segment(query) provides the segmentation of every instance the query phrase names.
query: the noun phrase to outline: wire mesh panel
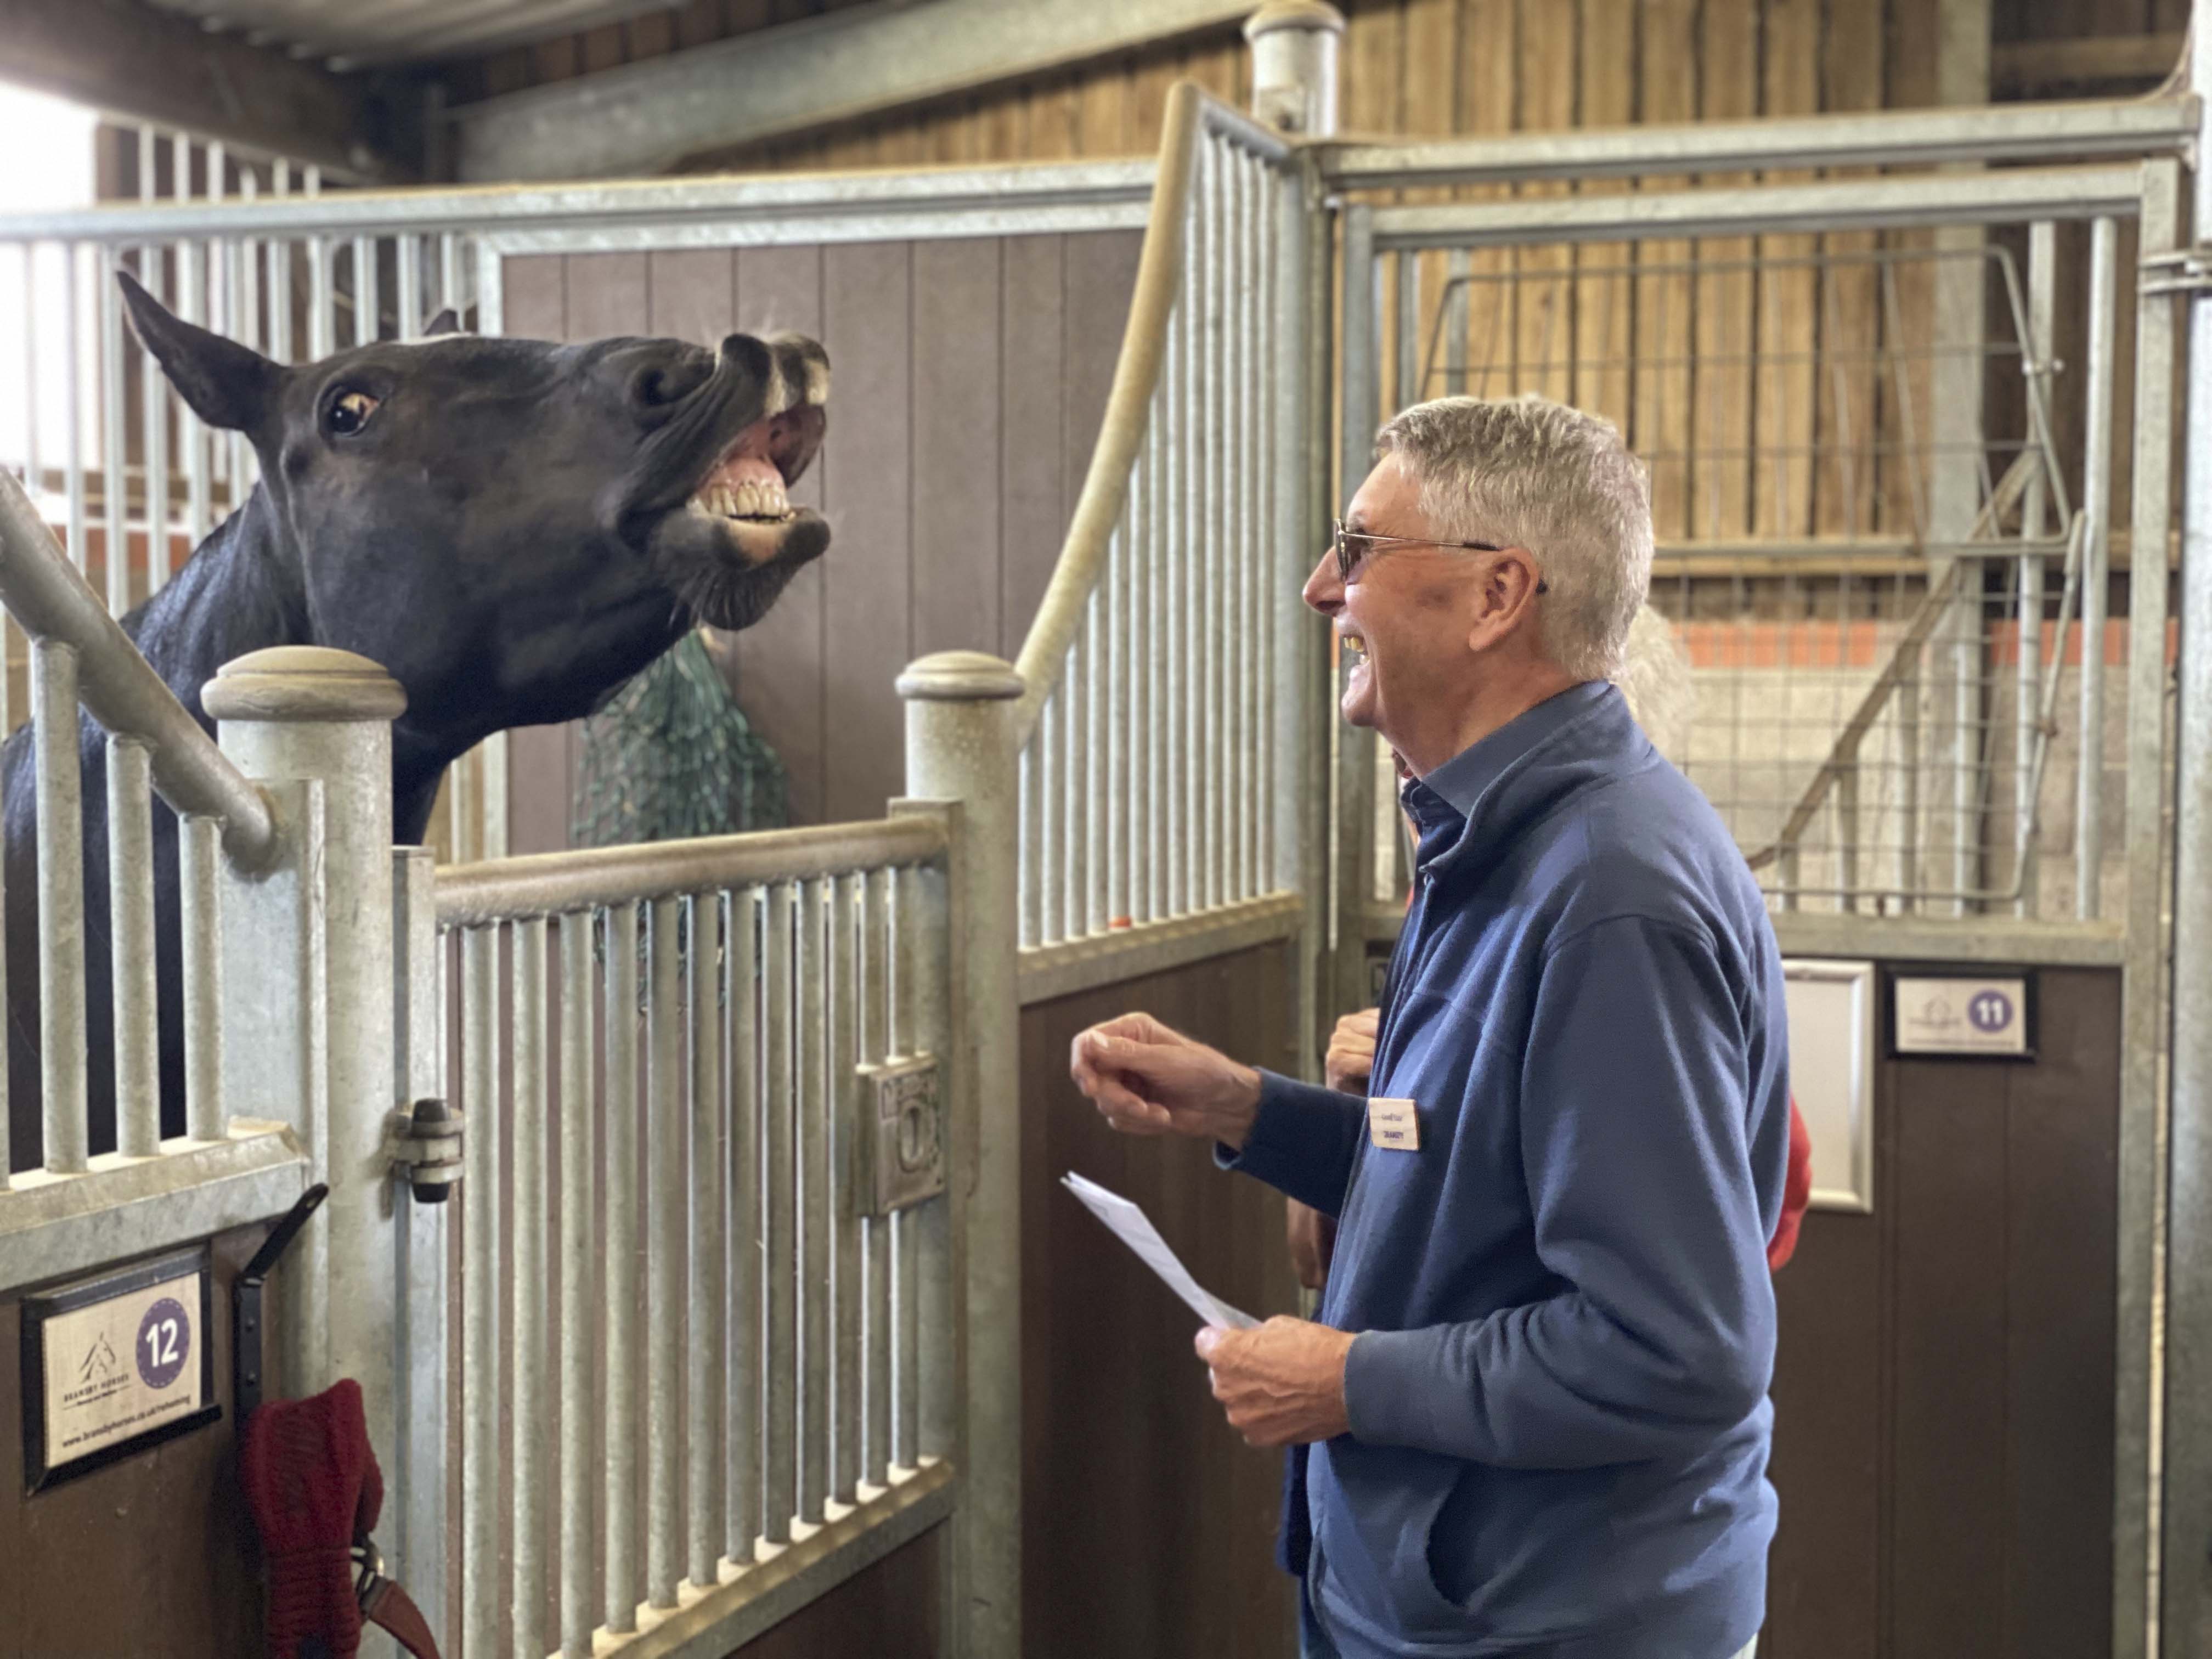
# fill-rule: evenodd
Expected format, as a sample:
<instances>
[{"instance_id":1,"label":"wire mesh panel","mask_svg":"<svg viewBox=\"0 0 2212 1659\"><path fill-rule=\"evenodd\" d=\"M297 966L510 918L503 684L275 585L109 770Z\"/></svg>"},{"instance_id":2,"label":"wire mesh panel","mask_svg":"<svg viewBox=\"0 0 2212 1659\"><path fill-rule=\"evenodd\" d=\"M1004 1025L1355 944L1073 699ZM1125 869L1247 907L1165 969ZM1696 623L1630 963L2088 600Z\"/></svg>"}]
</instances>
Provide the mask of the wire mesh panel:
<instances>
[{"instance_id":1,"label":"wire mesh panel","mask_svg":"<svg viewBox=\"0 0 2212 1659\"><path fill-rule=\"evenodd\" d=\"M894 1209L873 1203L866 1069L910 1069L947 1028L946 866L933 820L787 834L790 874L756 836L656 846L693 874L641 882L617 874L611 902L487 903L503 866L479 866L442 891L449 982L456 986L454 1079L471 1123L459 1262L462 1585L461 1653L603 1653L720 1590L740 1604L764 1567L803 1544L867 1551L865 1534L945 1449L918 1439L923 1392L942 1386L955 1333L920 1320L917 1299L951 1269L942 1194ZM719 848L730 877L711 875Z\"/></svg>"},{"instance_id":2,"label":"wire mesh panel","mask_svg":"<svg viewBox=\"0 0 2212 1659\"><path fill-rule=\"evenodd\" d=\"M2116 383L2124 307L2116 275L2130 222L2114 212L2063 226L2046 216L1924 228L1768 234L1754 207L1725 235L1601 242L1595 229L1542 260L1512 245L1454 248L1446 260L1407 236L1377 243L1376 327L1401 330L1374 351L1391 407L1442 395L1550 395L1617 423L1649 472L1656 547L1650 597L1689 662L1694 707L1668 740L1670 757L1711 798L1778 908L1949 915L1989 911L2091 917L2119 902L2124 860L2106 755L2118 756L2126 720L2125 575L2112 569ZM1403 890L1400 838L1377 834L1376 896ZM2053 342L2055 317L2084 319L2063 355Z\"/></svg>"}]
</instances>

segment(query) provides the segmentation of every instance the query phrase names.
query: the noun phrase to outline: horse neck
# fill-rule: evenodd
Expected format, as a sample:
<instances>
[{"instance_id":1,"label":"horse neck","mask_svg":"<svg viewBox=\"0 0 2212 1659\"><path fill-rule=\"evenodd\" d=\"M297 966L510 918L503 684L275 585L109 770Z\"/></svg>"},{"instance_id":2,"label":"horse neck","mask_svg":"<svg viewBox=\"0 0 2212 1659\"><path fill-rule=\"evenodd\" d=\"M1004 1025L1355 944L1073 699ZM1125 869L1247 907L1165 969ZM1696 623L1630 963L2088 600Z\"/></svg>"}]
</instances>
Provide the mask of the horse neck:
<instances>
[{"instance_id":1,"label":"horse neck","mask_svg":"<svg viewBox=\"0 0 2212 1659\"><path fill-rule=\"evenodd\" d=\"M214 729L201 704L201 689L224 665L251 652L272 647L313 643L301 574L283 544L276 514L264 489L258 485L245 504L204 539L174 578L125 619L123 625L150 665L204 727Z\"/></svg>"}]
</instances>

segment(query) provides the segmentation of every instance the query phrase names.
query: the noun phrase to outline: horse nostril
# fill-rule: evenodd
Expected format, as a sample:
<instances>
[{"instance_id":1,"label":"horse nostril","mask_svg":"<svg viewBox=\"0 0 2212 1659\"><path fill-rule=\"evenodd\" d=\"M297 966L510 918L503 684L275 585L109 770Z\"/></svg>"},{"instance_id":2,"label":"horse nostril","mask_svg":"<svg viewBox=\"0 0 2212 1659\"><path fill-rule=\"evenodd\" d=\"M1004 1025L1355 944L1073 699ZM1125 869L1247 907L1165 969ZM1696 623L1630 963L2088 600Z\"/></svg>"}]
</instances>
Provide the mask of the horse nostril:
<instances>
[{"instance_id":1,"label":"horse nostril","mask_svg":"<svg viewBox=\"0 0 2212 1659\"><path fill-rule=\"evenodd\" d=\"M659 409L681 401L699 389L712 375L714 366L712 356L702 349L692 349L676 357L639 368L631 376L628 392L633 405L641 409Z\"/></svg>"}]
</instances>

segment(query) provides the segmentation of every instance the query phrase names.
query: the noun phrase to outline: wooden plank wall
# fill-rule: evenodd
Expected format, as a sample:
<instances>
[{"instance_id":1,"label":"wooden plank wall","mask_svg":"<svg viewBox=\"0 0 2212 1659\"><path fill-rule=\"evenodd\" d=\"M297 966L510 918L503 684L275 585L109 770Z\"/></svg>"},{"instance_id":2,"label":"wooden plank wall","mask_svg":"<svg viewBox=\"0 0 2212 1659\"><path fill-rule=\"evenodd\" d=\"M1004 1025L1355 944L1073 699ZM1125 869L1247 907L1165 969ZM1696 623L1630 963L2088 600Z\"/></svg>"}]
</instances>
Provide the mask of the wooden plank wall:
<instances>
[{"instance_id":1,"label":"wooden plank wall","mask_svg":"<svg viewBox=\"0 0 2212 1659\"><path fill-rule=\"evenodd\" d=\"M1877 1066L1874 1213L1808 1215L1796 1257L1777 1279L1782 1337L1772 1395L1777 1420L1771 1476L1782 1497L1761 1659L2093 1659L2109 1652L2119 986L2112 972L2045 969L2039 988L2039 1059L2030 1066L1887 1060Z\"/></svg>"},{"instance_id":2,"label":"wooden plank wall","mask_svg":"<svg viewBox=\"0 0 2212 1659\"><path fill-rule=\"evenodd\" d=\"M1130 1009L1145 1009L1251 1063L1293 1069L1290 950L1277 944L1024 1010L1022 1021L1024 1654L1072 1659L1285 1659L1296 1650L1292 1583L1274 1566L1273 1546L1281 1492L1281 1455L1249 1449L1224 1421L1189 1346L1195 1322L1057 1182L1073 1169L1141 1204L1203 1285L1258 1318L1299 1310L1285 1243L1283 1201L1271 1188L1217 1170L1205 1146L1115 1135L1068 1080L1068 1048L1079 1030Z\"/></svg>"},{"instance_id":3,"label":"wooden plank wall","mask_svg":"<svg viewBox=\"0 0 2212 1659\"><path fill-rule=\"evenodd\" d=\"M237 1427L232 1389L231 1287L267 1231L258 1224L215 1237L210 1328L220 1420L92 1473L26 1497L20 1353L21 1305L19 1297L0 1301L0 1659L102 1659L111 1655L168 1655L179 1659L253 1659L264 1651L259 1547L237 1481Z\"/></svg>"},{"instance_id":4,"label":"wooden plank wall","mask_svg":"<svg viewBox=\"0 0 2212 1659\"><path fill-rule=\"evenodd\" d=\"M892 684L905 664L927 652L970 647L1016 655L1051 573L1103 410L1135 275L1136 233L842 246L532 257L507 262L508 331L561 340L644 332L712 341L734 328L793 327L821 337L834 363L830 438L793 497L825 512L836 530L831 552L798 576L767 619L737 642L739 702L787 768L792 821L803 823L875 817L902 787L902 713ZM511 743L511 848L517 854L566 848L580 727L518 732Z\"/></svg>"}]
</instances>

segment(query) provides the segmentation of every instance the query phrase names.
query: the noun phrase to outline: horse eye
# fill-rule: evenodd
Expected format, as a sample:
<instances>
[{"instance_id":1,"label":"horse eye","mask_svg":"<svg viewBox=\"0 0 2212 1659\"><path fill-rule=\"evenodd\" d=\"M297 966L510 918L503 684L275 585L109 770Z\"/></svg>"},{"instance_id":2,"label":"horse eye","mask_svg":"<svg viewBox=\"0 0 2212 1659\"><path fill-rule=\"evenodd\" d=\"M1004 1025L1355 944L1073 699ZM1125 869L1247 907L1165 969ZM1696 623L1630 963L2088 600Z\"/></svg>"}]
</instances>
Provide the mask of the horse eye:
<instances>
[{"instance_id":1,"label":"horse eye","mask_svg":"<svg viewBox=\"0 0 2212 1659\"><path fill-rule=\"evenodd\" d=\"M380 403L379 399L365 392L352 391L342 394L331 404L326 419L330 431L336 435L353 435L363 428Z\"/></svg>"}]
</instances>

